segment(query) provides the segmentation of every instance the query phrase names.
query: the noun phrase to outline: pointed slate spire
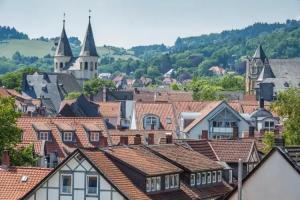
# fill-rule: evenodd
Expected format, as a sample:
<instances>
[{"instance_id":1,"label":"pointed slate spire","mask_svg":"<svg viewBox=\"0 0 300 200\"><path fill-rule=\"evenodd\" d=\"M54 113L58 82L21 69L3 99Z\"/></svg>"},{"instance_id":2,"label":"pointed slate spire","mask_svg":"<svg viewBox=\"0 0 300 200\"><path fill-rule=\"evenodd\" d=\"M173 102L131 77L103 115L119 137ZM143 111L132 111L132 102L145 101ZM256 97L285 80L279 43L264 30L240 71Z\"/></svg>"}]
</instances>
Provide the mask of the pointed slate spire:
<instances>
[{"instance_id":1,"label":"pointed slate spire","mask_svg":"<svg viewBox=\"0 0 300 200\"><path fill-rule=\"evenodd\" d=\"M257 80L258 81L262 81L267 78L275 78L275 76L269 64L268 64L264 65L264 66Z\"/></svg>"},{"instance_id":2,"label":"pointed slate spire","mask_svg":"<svg viewBox=\"0 0 300 200\"><path fill-rule=\"evenodd\" d=\"M73 57L72 51L66 34L65 29L65 15L64 13L63 26L63 27L59 42L56 50L55 56L66 56Z\"/></svg>"},{"instance_id":3,"label":"pointed slate spire","mask_svg":"<svg viewBox=\"0 0 300 200\"><path fill-rule=\"evenodd\" d=\"M267 59L267 57L263 49L261 43L256 50L253 56L253 59L258 59L262 60L262 61L264 64Z\"/></svg>"},{"instance_id":4,"label":"pointed slate spire","mask_svg":"<svg viewBox=\"0 0 300 200\"><path fill-rule=\"evenodd\" d=\"M98 56L95 43L94 40L92 29L90 21L91 16L89 14L89 20L88 27L86 33L81 50L80 55L81 56L94 56L98 57Z\"/></svg>"}]
</instances>

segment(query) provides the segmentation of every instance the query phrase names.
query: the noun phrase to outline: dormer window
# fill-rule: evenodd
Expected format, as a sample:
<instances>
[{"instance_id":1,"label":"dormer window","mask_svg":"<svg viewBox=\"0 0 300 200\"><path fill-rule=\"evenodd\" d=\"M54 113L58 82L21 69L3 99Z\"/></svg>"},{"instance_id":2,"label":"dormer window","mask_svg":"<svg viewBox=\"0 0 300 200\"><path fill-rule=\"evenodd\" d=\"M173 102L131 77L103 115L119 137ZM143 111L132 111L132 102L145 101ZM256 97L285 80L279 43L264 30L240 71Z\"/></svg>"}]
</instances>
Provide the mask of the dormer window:
<instances>
[{"instance_id":1,"label":"dormer window","mask_svg":"<svg viewBox=\"0 0 300 200\"><path fill-rule=\"evenodd\" d=\"M160 191L161 189L161 177L150 177L146 179L146 190L147 192L151 192Z\"/></svg>"},{"instance_id":2,"label":"dormer window","mask_svg":"<svg viewBox=\"0 0 300 200\"><path fill-rule=\"evenodd\" d=\"M149 130L155 130L159 129L160 125L160 121L158 116L152 115L148 115L144 117L144 129Z\"/></svg>"},{"instance_id":3,"label":"dormer window","mask_svg":"<svg viewBox=\"0 0 300 200\"><path fill-rule=\"evenodd\" d=\"M171 189L178 188L179 186L179 174L174 174L170 175L166 175L165 178L165 189L168 190L166 189Z\"/></svg>"},{"instance_id":4,"label":"dormer window","mask_svg":"<svg viewBox=\"0 0 300 200\"><path fill-rule=\"evenodd\" d=\"M219 182L221 182L222 178L222 171L220 170L218 171L217 180Z\"/></svg>"},{"instance_id":5,"label":"dormer window","mask_svg":"<svg viewBox=\"0 0 300 200\"><path fill-rule=\"evenodd\" d=\"M40 132L39 133L39 139L42 140L48 141L50 139L48 137L49 133L47 132L42 132L44 131Z\"/></svg>"},{"instance_id":6,"label":"dormer window","mask_svg":"<svg viewBox=\"0 0 300 200\"><path fill-rule=\"evenodd\" d=\"M201 173L197 173L196 181L196 185L200 185L201 183Z\"/></svg>"},{"instance_id":7,"label":"dormer window","mask_svg":"<svg viewBox=\"0 0 300 200\"><path fill-rule=\"evenodd\" d=\"M100 133L98 132L90 132L90 141L93 142L98 142L99 140Z\"/></svg>"},{"instance_id":8,"label":"dormer window","mask_svg":"<svg viewBox=\"0 0 300 200\"><path fill-rule=\"evenodd\" d=\"M217 179L217 172L215 170L212 174L212 182L215 183L216 183Z\"/></svg>"},{"instance_id":9,"label":"dormer window","mask_svg":"<svg viewBox=\"0 0 300 200\"><path fill-rule=\"evenodd\" d=\"M207 184L210 184L211 182L211 172L208 172L207 175Z\"/></svg>"},{"instance_id":10,"label":"dormer window","mask_svg":"<svg viewBox=\"0 0 300 200\"><path fill-rule=\"evenodd\" d=\"M195 174L191 174L190 177L190 184L191 186L195 186Z\"/></svg>"},{"instance_id":11,"label":"dormer window","mask_svg":"<svg viewBox=\"0 0 300 200\"><path fill-rule=\"evenodd\" d=\"M87 124L83 124L83 126L89 138L90 142L99 142L100 134L101 134L101 130L97 125L89 123L85 123Z\"/></svg>"},{"instance_id":12,"label":"dormer window","mask_svg":"<svg viewBox=\"0 0 300 200\"><path fill-rule=\"evenodd\" d=\"M48 141L50 140L50 136L51 130L49 126L45 123L39 122L37 122L32 124L34 130L36 131L37 137L40 140Z\"/></svg>"},{"instance_id":13,"label":"dormer window","mask_svg":"<svg viewBox=\"0 0 300 200\"><path fill-rule=\"evenodd\" d=\"M63 141L69 142L73 141L73 132L63 132Z\"/></svg>"},{"instance_id":14,"label":"dormer window","mask_svg":"<svg viewBox=\"0 0 300 200\"><path fill-rule=\"evenodd\" d=\"M206 184L206 173L204 171L202 174L202 184Z\"/></svg>"}]
</instances>

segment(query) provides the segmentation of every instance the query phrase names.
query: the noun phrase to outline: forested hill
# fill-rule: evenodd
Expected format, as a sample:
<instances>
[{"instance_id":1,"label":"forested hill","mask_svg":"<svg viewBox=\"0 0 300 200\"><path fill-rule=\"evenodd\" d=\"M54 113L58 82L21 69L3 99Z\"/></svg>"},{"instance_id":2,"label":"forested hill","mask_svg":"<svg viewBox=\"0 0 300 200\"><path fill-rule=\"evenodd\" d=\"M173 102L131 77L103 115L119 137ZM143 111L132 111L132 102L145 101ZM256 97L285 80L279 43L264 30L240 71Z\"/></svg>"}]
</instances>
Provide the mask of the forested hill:
<instances>
[{"instance_id":1,"label":"forested hill","mask_svg":"<svg viewBox=\"0 0 300 200\"><path fill-rule=\"evenodd\" d=\"M19 32L14 28L15 27L11 28L7 26L0 26L0 41L4 40L15 39L29 39L27 35L21 32Z\"/></svg>"}]
</instances>

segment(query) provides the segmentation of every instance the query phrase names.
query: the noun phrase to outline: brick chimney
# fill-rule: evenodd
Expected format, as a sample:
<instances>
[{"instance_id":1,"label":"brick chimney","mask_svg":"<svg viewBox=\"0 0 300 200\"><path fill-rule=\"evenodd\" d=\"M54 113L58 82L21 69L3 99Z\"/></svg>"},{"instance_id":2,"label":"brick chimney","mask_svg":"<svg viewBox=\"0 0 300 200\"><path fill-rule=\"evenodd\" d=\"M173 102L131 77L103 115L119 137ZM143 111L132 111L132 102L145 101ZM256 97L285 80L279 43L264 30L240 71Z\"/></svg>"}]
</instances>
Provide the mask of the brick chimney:
<instances>
[{"instance_id":1,"label":"brick chimney","mask_svg":"<svg viewBox=\"0 0 300 200\"><path fill-rule=\"evenodd\" d=\"M5 169L9 168L10 164L10 159L9 152L8 150L4 150L2 154L2 160L1 158L2 165L1 163L1 168Z\"/></svg>"},{"instance_id":2,"label":"brick chimney","mask_svg":"<svg viewBox=\"0 0 300 200\"><path fill-rule=\"evenodd\" d=\"M154 143L154 134L153 133L149 133L148 136L148 145L153 145Z\"/></svg>"},{"instance_id":3,"label":"brick chimney","mask_svg":"<svg viewBox=\"0 0 300 200\"><path fill-rule=\"evenodd\" d=\"M208 140L208 130L202 130L202 132L201 139L206 140Z\"/></svg>"},{"instance_id":4,"label":"brick chimney","mask_svg":"<svg viewBox=\"0 0 300 200\"><path fill-rule=\"evenodd\" d=\"M255 127L254 126L250 126L249 129L249 138L254 138Z\"/></svg>"},{"instance_id":5,"label":"brick chimney","mask_svg":"<svg viewBox=\"0 0 300 200\"><path fill-rule=\"evenodd\" d=\"M239 128L236 126L232 127L233 129L233 139L238 139L239 137Z\"/></svg>"},{"instance_id":6,"label":"brick chimney","mask_svg":"<svg viewBox=\"0 0 300 200\"><path fill-rule=\"evenodd\" d=\"M128 145L128 136L120 136L120 145Z\"/></svg>"},{"instance_id":7,"label":"brick chimney","mask_svg":"<svg viewBox=\"0 0 300 200\"><path fill-rule=\"evenodd\" d=\"M134 138L134 144L136 145L140 145L141 143L141 135L137 134L136 134Z\"/></svg>"},{"instance_id":8,"label":"brick chimney","mask_svg":"<svg viewBox=\"0 0 300 200\"><path fill-rule=\"evenodd\" d=\"M99 146L102 147L107 147L108 146L107 137L101 136L99 138Z\"/></svg>"},{"instance_id":9,"label":"brick chimney","mask_svg":"<svg viewBox=\"0 0 300 200\"><path fill-rule=\"evenodd\" d=\"M172 144L173 142L172 133L166 133L166 143L168 144Z\"/></svg>"}]
</instances>

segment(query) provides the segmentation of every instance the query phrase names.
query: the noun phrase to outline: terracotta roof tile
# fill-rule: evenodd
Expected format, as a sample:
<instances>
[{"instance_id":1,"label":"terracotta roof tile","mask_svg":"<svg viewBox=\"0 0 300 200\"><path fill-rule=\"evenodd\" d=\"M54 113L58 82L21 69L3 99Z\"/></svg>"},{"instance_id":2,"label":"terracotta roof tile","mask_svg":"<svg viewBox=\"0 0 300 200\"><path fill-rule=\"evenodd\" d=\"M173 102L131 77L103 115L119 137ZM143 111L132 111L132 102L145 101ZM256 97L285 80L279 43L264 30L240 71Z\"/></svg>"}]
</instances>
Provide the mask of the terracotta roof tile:
<instances>
[{"instance_id":1,"label":"terracotta roof tile","mask_svg":"<svg viewBox=\"0 0 300 200\"><path fill-rule=\"evenodd\" d=\"M107 153L133 167L143 173L150 176L152 175L156 175L181 172L182 170L151 152L143 146L126 146L122 147L117 147L111 148L106 150Z\"/></svg>"},{"instance_id":2,"label":"terracotta roof tile","mask_svg":"<svg viewBox=\"0 0 300 200\"><path fill-rule=\"evenodd\" d=\"M218 160L209 143L208 140L189 140L185 142L194 150L202 154L215 161L217 161Z\"/></svg>"},{"instance_id":3,"label":"terracotta roof tile","mask_svg":"<svg viewBox=\"0 0 300 200\"><path fill-rule=\"evenodd\" d=\"M174 113L173 107L171 103L145 103L137 102L135 106L136 116L137 129L141 130L145 129L143 127L143 119L145 115L150 114L157 115L160 119L161 127L162 125L161 129L168 130L175 130L176 124L177 122ZM171 123L167 123L167 118L171 118Z\"/></svg>"},{"instance_id":4,"label":"terracotta roof tile","mask_svg":"<svg viewBox=\"0 0 300 200\"><path fill-rule=\"evenodd\" d=\"M99 109L102 116L105 117L120 117L121 115L121 103L119 102L99 102L98 104L100 105Z\"/></svg>"},{"instance_id":5,"label":"terracotta roof tile","mask_svg":"<svg viewBox=\"0 0 300 200\"><path fill-rule=\"evenodd\" d=\"M32 144L34 149L33 149L35 154L38 155L43 156L44 152L43 151L43 142L41 141L23 141L15 146L17 147L15 148L20 148L27 147Z\"/></svg>"},{"instance_id":6,"label":"terracotta roof tile","mask_svg":"<svg viewBox=\"0 0 300 200\"><path fill-rule=\"evenodd\" d=\"M87 133L82 124L92 124L100 128L103 136L107 137L107 131L103 119L98 117L55 117L51 118L41 117L20 117L17 122L18 127L22 129L23 133L23 141L20 143L27 143L27 141L39 141L37 137L37 133L34 129L32 125L34 123L42 123L46 124L50 127L51 131L51 135L52 141L47 141L45 147L46 153L52 153L56 152L60 160L61 160L67 156L65 150L69 150L71 151L77 148L87 148L96 147L100 144L94 144L90 143ZM75 130L76 137L76 141L72 142L64 143L62 140L61 133L56 125L59 124L62 126L69 126L63 129L71 129Z\"/></svg>"},{"instance_id":7,"label":"terracotta roof tile","mask_svg":"<svg viewBox=\"0 0 300 200\"><path fill-rule=\"evenodd\" d=\"M210 199L214 197L218 197L223 196L232 190L232 187L226 184L222 183L223 184L208 187L200 188L191 188L194 193L197 194L199 200L200 199Z\"/></svg>"},{"instance_id":8,"label":"terracotta roof tile","mask_svg":"<svg viewBox=\"0 0 300 200\"><path fill-rule=\"evenodd\" d=\"M189 148L182 145L176 144L167 144L165 145L155 145L149 146L149 148L161 155L166 159L170 159L170 160L191 171L191 172L202 171L211 170L222 169L223 167L214 161L203 155Z\"/></svg>"},{"instance_id":9,"label":"terracotta roof tile","mask_svg":"<svg viewBox=\"0 0 300 200\"><path fill-rule=\"evenodd\" d=\"M0 169L0 200L15 200L19 199L24 195L38 183L53 169L45 168L23 167L10 167L8 170ZM22 182L21 180L22 176L27 176L28 178L26 182Z\"/></svg>"}]
</instances>

